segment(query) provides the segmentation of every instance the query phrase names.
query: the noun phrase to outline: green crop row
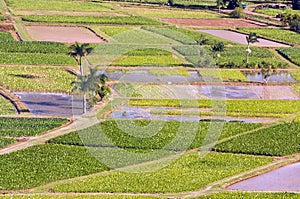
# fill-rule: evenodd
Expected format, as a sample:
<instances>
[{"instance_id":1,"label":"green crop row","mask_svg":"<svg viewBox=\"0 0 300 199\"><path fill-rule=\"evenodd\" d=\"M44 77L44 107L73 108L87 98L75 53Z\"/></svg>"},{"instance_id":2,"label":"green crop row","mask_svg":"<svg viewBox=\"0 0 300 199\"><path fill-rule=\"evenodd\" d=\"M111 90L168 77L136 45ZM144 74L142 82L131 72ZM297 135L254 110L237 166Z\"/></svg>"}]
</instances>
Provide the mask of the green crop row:
<instances>
[{"instance_id":1,"label":"green crop row","mask_svg":"<svg viewBox=\"0 0 300 199\"><path fill-rule=\"evenodd\" d=\"M165 55L166 56L171 56L172 54L172 53L166 50L157 48L143 48L141 49L136 49L128 52L124 55L131 56L161 56Z\"/></svg>"},{"instance_id":2,"label":"green crop row","mask_svg":"<svg viewBox=\"0 0 300 199\"><path fill-rule=\"evenodd\" d=\"M99 27L99 26L94 29L100 28L99 29L109 36L112 36L117 35L126 31L132 30L134 28L130 27L126 27L114 26L101 26Z\"/></svg>"},{"instance_id":3,"label":"green crop row","mask_svg":"<svg viewBox=\"0 0 300 199\"><path fill-rule=\"evenodd\" d=\"M222 79L224 81L248 81L248 80L241 71L237 70L200 70L199 73L203 78L211 78Z\"/></svg>"},{"instance_id":4,"label":"green crop row","mask_svg":"<svg viewBox=\"0 0 300 199\"><path fill-rule=\"evenodd\" d=\"M1 78L0 84L3 84L10 89L14 90L41 91L65 91L70 92L73 88L72 84L75 80L75 76L67 72L62 69L56 68L48 68L38 67L20 66L8 67L0 66L0 80Z\"/></svg>"},{"instance_id":5,"label":"green crop row","mask_svg":"<svg viewBox=\"0 0 300 199\"><path fill-rule=\"evenodd\" d=\"M286 9L278 9L266 8L264 9L256 9L254 10L255 12L264 14L269 15L274 17L279 14L281 13L282 14L300 14L300 12L298 10Z\"/></svg>"},{"instance_id":6,"label":"green crop row","mask_svg":"<svg viewBox=\"0 0 300 199\"><path fill-rule=\"evenodd\" d=\"M1 103L0 115L16 114L16 112L12 103L6 99L1 95L0 96L0 105Z\"/></svg>"},{"instance_id":7,"label":"green crop row","mask_svg":"<svg viewBox=\"0 0 300 199\"><path fill-rule=\"evenodd\" d=\"M52 54L32 53L0 53L0 64L11 64L32 65L61 65L66 66L64 65L72 66L77 65L77 63L74 58L71 57L67 55L59 54Z\"/></svg>"},{"instance_id":8,"label":"green crop row","mask_svg":"<svg viewBox=\"0 0 300 199\"><path fill-rule=\"evenodd\" d=\"M83 179L73 181L58 185L50 189L55 192L102 192L135 193L173 193L198 190L208 184L222 179L248 170L268 163L273 160L271 158L229 154L209 153L203 158L199 158L199 153L195 152L180 157L164 168L156 171L143 173L129 172L120 172L120 171L105 173Z\"/></svg>"},{"instance_id":9,"label":"green crop row","mask_svg":"<svg viewBox=\"0 0 300 199\"><path fill-rule=\"evenodd\" d=\"M152 19L139 16L51 16L33 15L29 15L31 16L26 16L22 17L23 22L24 21L33 22L37 22L58 23L69 23L90 24L110 24L129 25L159 25L163 23Z\"/></svg>"},{"instance_id":10,"label":"green crop row","mask_svg":"<svg viewBox=\"0 0 300 199\"><path fill-rule=\"evenodd\" d=\"M167 27L144 27L144 29L155 33L160 34L182 43L185 44L195 44L196 42L195 40L187 35L177 31L175 29L171 29Z\"/></svg>"},{"instance_id":11,"label":"green crop row","mask_svg":"<svg viewBox=\"0 0 300 199\"><path fill-rule=\"evenodd\" d=\"M66 54L70 51L66 45L62 43L46 42L31 42L27 41L21 42L14 41L16 42L10 41L6 42L0 42L1 47L0 52L10 52L29 53L62 53Z\"/></svg>"},{"instance_id":12,"label":"green crop row","mask_svg":"<svg viewBox=\"0 0 300 199\"><path fill-rule=\"evenodd\" d=\"M16 142L14 139L6 138L0 138L0 149L8 145L12 144Z\"/></svg>"},{"instance_id":13,"label":"green crop row","mask_svg":"<svg viewBox=\"0 0 300 199\"><path fill-rule=\"evenodd\" d=\"M63 179L99 172L108 169L97 160L84 148L80 147L57 145L37 145L14 153L6 154L1 156L0 163L1 167L0 172L1 177L0 180L0 190L21 190L36 187L51 182Z\"/></svg>"},{"instance_id":14,"label":"green crop row","mask_svg":"<svg viewBox=\"0 0 300 199\"><path fill-rule=\"evenodd\" d=\"M215 150L225 152L238 153L242 153L259 155L282 156L293 154L300 152L299 143L300 145L300 123L290 123L282 124L272 127L261 130L248 134L242 135L240 136L216 145Z\"/></svg>"},{"instance_id":15,"label":"green crop row","mask_svg":"<svg viewBox=\"0 0 300 199\"><path fill-rule=\"evenodd\" d=\"M294 113L299 112L300 102L299 100L226 100L226 111L231 112L236 112L255 113L253 112L262 113L286 114L290 114ZM178 107L189 107L208 108L212 107L212 100L173 100L169 99L169 100L145 99L132 99L127 103L132 106L155 106Z\"/></svg>"},{"instance_id":16,"label":"green crop row","mask_svg":"<svg viewBox=\"0 0 300 199\"><path fill-rule=\"evenodd\" d=\"M66 123L67 121L66 119L52 118L51 119L45 118L0 118L0 125L1 127L0 132L0 136L8 136L17 137L28 136L32 136L45 132L54 128L56 128Z\"/></svg>"},{"instance_id":17,"label":"green crop row","mask_svg":"<svg viewBox=\"0 0 300 199\"><path fill-rule=\"evenodd\" d=\"M272 39L280 42L285 42L291 44L300 44L300 34L297 33L292 31L280 29L261 28L239 28L239 30L240 30L247 33L253 32L260 36Z\"/></svg>"},{"instance_id":18,"label":"green crop row","mask_svg":"<svg viewBox=\"0 0 300 199\"><path fill-rule=\"evenodd\" d=\"M121 66L184 66L188 65L180 61L172 56L124 56L116 60L112 63L112 65Z\"/></svg>"},{"instance_id":19,"label":"green crop row","mask_svg":"<svg viewBox=\"0 0 300 199\"><path fill-rule=\"evenodd\" d=\"M289 71L289 72L292 76L294 78L298 81L300 82L300 71Z\"/></svg>"},{"instance_id":20,"label":"green crop row","mask_svg":"<svg viewBox=\"0 0 300 199\"><path fill-rule=\"evenodd\" d=\"M98 195L92 194L88 195L78 194L72 194L68 195L64 194L58 195L60 194L52 194L48 193L46 194L31 194L17 195L9 194L1 195L0 198L3 199L162 199L165 197L153 196L140 196L142 195L136 196L132 195L128 196L120 194L120 195L115 194L111 195Z\"/></svg>"},{"instance_id":21,"label":"green crop row","mask_svg":"<svg viewBox=\"0 0 300 199\"><path fill-rule=\"evenodd\" d=\"M14 39L10 33L8 32L0 32L0 41L14 41Z\"/></svg>"},{"instance_id":22,"label":"green crop row","mask_svg":"<svg viewBox=\"0 0 300 199\"><path fill-rule=\"evenodd\" d=\"M177 75L184 76L190 76L190 75L189 71L182 69L171 69L173 70L167 69L153 69L149 70L149 71L151 75L162 76L179 76Z\"/></svg>"},{"instance_id":23,"label":"green crop row","mask_svg":"<svg viewBox=\"0 0 300 199\"><path fill-rule=\"evenodd\" d=\"M292 62L300 66L300 48L280 48L276 50L283 56Z\"/></svg>"},{"instance_id":24,"label":"green crop row","mask_svg":"<svg viewBox=\"0 0 300 199\"><path fill-rule=\"evenodd\" d=\"M78 145L113 147L116 146L126 149L139 150L149 150L160 149L181 151L187 148L192 149L200 147L210 126L210 123L203 122L199 123L172 121L167 122L161 121L152 121L150 125L148 120L138 121L107 121L89 128L82 131L76 132L50 140L50 143ZM255 129L262 126L261 124L247 123L236 122L234 123L225 123L223 127L220 139L225 138L244 132ZM183 146L180 140L190 141L190 146ZM175 135L178 143L173 143L169 146L166 145L170 144L175 138ZM153 131L155 131L158 129L154 136L149 137ZM144 126L142 133L141 131L140 126ZM109 141L103 138L108 136ZM127 130L131 131L129 136Z\"/></svg>"},{"instance_id":25,"label":"green crop row","mask_svg":"<svg viewBox=\"0 0 300 199\"><path fill-rule=\"evenodd\" d=\"M88 1L89 2L75 1L71 1L51 0L46 1L42 0L8 0L6 1L9 7L11 7L16 10L45 10L66 11L72 11L93 12L100 12L107 11L111 10L106 6L106 4L101 3L96 3Z\"/></svg>"}]
</instances>

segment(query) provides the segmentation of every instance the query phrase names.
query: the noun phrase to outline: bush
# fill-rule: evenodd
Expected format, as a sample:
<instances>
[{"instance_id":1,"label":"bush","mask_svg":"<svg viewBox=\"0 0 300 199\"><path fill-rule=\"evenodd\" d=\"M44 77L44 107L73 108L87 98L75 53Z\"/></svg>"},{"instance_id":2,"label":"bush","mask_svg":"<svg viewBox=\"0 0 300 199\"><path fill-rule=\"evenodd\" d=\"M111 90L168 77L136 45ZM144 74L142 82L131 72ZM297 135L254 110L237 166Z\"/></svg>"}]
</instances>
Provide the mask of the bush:
<instances>
[{"instance_id":1,"label":"bush","mask_svg":"<svg viewBox=\"0 0 300 199\"><path fill-rule=\"evenodd\" d=\"M212 45L211 50L216 52L220 52L224 51L225 47L225 46L223 42L218 42L220 43L215 43L217 44Z\"/></svg>"},{"instance_id":2,"label":"bush","mask_svg":"<svg viewBox=\"0 0 300 199\"><path fill-rule=\"evenodd\" d=\"M231 18L244 18L244 12L242 8L238 7L234 9L235 10L231 12L230 15Z\"/></svg>"}]
</instances>

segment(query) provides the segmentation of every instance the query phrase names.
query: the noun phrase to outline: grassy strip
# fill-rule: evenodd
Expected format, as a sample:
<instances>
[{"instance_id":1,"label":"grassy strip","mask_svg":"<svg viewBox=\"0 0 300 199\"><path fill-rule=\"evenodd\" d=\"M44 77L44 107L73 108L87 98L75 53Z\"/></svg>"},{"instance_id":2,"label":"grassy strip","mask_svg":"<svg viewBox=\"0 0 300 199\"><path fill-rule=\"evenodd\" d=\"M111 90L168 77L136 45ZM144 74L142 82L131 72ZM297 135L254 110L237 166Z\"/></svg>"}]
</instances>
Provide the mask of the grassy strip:
<instances>
[{"instance_id":1,"label":"grassy strip","mask_svg":"<svg viewBox=\"0 0 300 199\"><path fill-rule=\"evenodd\" d=\"M214 78L218 79L220 78L224 81L248 81L248 80L241 71L235 70L200 70L199 72L202 77L205 78Z\"/></svg>"},{"instance_id":2,"label":"grassy strip","mask_svg":"<svg viewBox=\"0 0 300 199\"><path fill-rule=\"evenodd\" d=\"M225 178L270 162L273 158L258 157L241 155L210 153L204 158L199 158L199 153L191 153L181 157L163 169L149 173L137 173L115 172L103 174L55 186L51 191L60 192L113 192L136 193L172 193L197 190L212 182Z\"/></svg>"},{"instance_id":3,"label":"grassy strip","mask_svg":"<svg viewBox=\"0 0 300 199\"><path fill-rule=\"evenodd\" d=\"M31 53L0 53L0 64L11 64L32 65L53 65L66 66L64 65L72 66L77 65L77 63L74 58L71 57L66 55L60 54L51 54Z\"/></svg>"},{"instance_id":4,"label":"grassy strip","mask_svg":"<svg viewBox=\"0 0 300 199\"><path fill-rule=\"evenodd\" d=\"M0 183L1 190L19 190L26 189L42 185L46 183L68 178L99 172L107 169L107 167L99 163L85 148L81 147L54 145L37 145L14 153L2 155L0 161L1 168L0 173L1 176Z\"/></svg>"},{"instance_id":5,"label":"grassy strip","mask_svg":"<svg viewBox=\"0 0 300 199\"><path fill-rule=\"evenodd\" d=\"M271 193L253 192L222 192L224 193L219 193L208 195L201 197L203 199L229 199L236 198L251 199L256 198L273 199L283 199L287 198L291 199L295 199L299 198L299 194L293 193Z\"/></svg>"},{"instance_id":6,"label":"grassy strip","mask_svg":"<svg viewBox=\"0 0 300 199\"><path fill-rule=\"evenodd\" d=\"M294 113L299 112L300 102L299 100L226 100L226 110L230 112L258 113L264 113L285 114L290 114ZM212 108L212 100L176 100L168 99L170 100L150 99L132 99L127 103L132 106L155 106L178 107L189 107L208 108Z\"/></svg>"},{"instance_id":7,"label":"grassy strip","mask_svg":"<svg viewBox=\"0 0 300 199\"><path fill-rule=\"evenodd\" d=\"M45 199L157 199L162 198L164 197L152 196L137 196L129 195L131 196L121 195L115 195L117 194L111 195L96 195L90 194L92 195L73 194L67 195L66 194L60 195L54 194L50 194L46 193L48 194L35 194L17 195L13 195L7 194L3 196L0 196L1 199Z\"/></svg>"},{"instance_id":8,"label":"grassy strip","mask_svg":"<svg viewBox=\"0 0 300 199\"><path fill-rule=\"evenodd\" d=\"M300 48L280 48L276 50L283 56L295 64L300 66Z\"/></svg>"},{"instance_id":9,"label":"grassy strip","mask_svg":"<svg viewBox=\"0 0 300 199\"><path fill-rule=\"evenodd\" d=\"M66 124L67 120L66 119L52 118L51 119L47 118L0 118L0 125L1 127L0 132L0 136L9 136L16 137L29 136L33 136L60 126L64 124Z\"/></svg>"},{"instance_id":10,"label":"grassy strip","mask_svg":"<svg viewBox=\"0 0 300 199\"><path fill-rule=\"evenodd\" d=\"M15 42L12 41L8 42L0 42L1 47L0 52L10 52L29 53L59 53L66 54L70 51L66 45L62 43L48 42L27 42Z\"/></svg>"},{"instance_id":11,"label":"grassy strip","mask_svg":"<svg viewBox=\"0 0 300 199\"><path fill-rule=\"evenodd\" d=\"M98 28L102 31L109 36L111 36L111 37L122 33L126 31L132 30L134 28L130 27L126 27L114 26L98 26L100 27L96 27Z\"/></svg>"},{"instance_id":12,"label":"grassy strip","mask_svg":"<svg viewBox=\"0 0 300 199\"><path fill-rule=\"evenodd\" d=\"M253 133L240 136L216 145L215 150L225 152L236 153L240 153L260 155L279 156L283 156L292 154L300 152L299 146L300 142L300 123L286 123L258 131Z\"/></svg>"},{"instance_id":13,"label":"grassy strip","mask_svg":"<svg viewBox=\"0 0 300 199\"><path fill-rule=\"evenodd\" d=\"M170 70L164 69L153 69L149 70L149 71L151 75L162 76L190 76L190 75L189 71L182 69L174 69L172 70L168 69Z\"/></svg>"},{"instance_id":14,"label":"grassy strip","mask_svg":"<svg viewBox=\"0 0 300 199\"><path fill-rule=\"evenodd\" d=\"M7 0L7 2L8 6L13 8L16 10L48 10L63 11L67 11L98 12L109 11L110 9L105 6L107 4L102 4L90 2L74 1L49 0L48 1L40 0Z\"/></svg>"},{"instance_id":15,"label":"grassy strip","mask_svg":"<svg viewBox=\"0 0 300 199\"><path fill-rule=\"evenodd\" d=\"M25 66L7 67L0 66L0 74L1 84L3 84L10 89L15 90L19 90L42 91L65 91L70 92L73 88L72 84L75 80L75 76L67 72L62 69L56 68L30 67Z\"/></svg>"},{"instance_id":16,"label":"grassy strip","mask_svg":"<svg viewBox=\"0 0 300 199\"><path fill-rule=\"evenodd\" d=\"M90 24L109 24L128 25L159 25L163 23L152 19L151 19L139 16L49 16L35 15L31 15L29 16L23 16L22 19L24 21L33 22L37 22L58 23L69 23Z\"/></svg>"},{"instance_id":17,"label":"grassy strip","mask_svg":"<svg viewBox=\"0 0 300 199\"><path fill-rule=\"evenodd\" d=\"M262 9L255 9L254 12L268 15L276 17L275 16L280 13L283 14L300 14L300 11L296 10L288 9L275 9L269 8L266 8Z\"/></svg>"},{"instance_id":18,"label":"grassy strip","mask_svg":"<svg viewBox=\"0 0 300 199\"><path fill-rule=\"evenodd\" d=\"M0 105L1 103L0 115L16 114L16 112L12 103L6 99L1 95L0 96Z\"/></svg>"},{"instance_id":19,"label":"grassy strip","mask_svg":"<svg viewBox=\"0 0 300 199\"><path fill-rule=\"evenodd\" d=\"M268 38L281 42L285 42L291 44L300 44L300 35L297 33L292 31L279 29L261 28L239 28L239 30L240 30L247 33L254 32L259 36L265 37Z\"/></svg>"},{"instance_id":20,"label":"grassy strip","mask_svg":"<svg viewBox=\"0 0 300 199\"><path fill-rule=\"evenodd\" d=\"M8 32L0 32L0 41L14 41L14 39L10 33Z\"/></svg>"},{"instance_id":21,"label":"grassy strip","mask_svg":"<svg viewBox=\"0 0 300 199\"><path fill-rule=\"evenodd\" d=\"M50 143L94 146L108 146L112 147L117 146L124 149L141 150L154 150L164 148L168 150L174 150L178 151L185 150L185 148L193 149L201 146L211 124L206 122L197 123L191 122L187 122L171 121L167 122L161 121L153 121L149 124L149 120L135 121L131 121L127 120L123 121L111 120L112 121L107 121L84 130L85 131L74 132L70 134L50 140ZM240 133L255 129L262 126L262 124L235 122L233 123L225 123L223 127L220 139L226 138ZM186 140L186 143L191 142L189 146L184 146L180 145L181 141L176 141L180 143L171 143L175 138L176 135L176 140ZM153 136L149 137L150 134L151 136L154 130L158 132ZM103 137L108 136L110 141L106 141ZM145 135L149 135L146 137L140 137ZM128 133L130 130L130 136ZM166 145L170 144L170 147Z\"/></svg>"},{"instance_id":22,"label":"grassy strip","mask_svg":"<svg viewBox=\"0 0 300 199\"><path fill-rule=\"evenodd\" d=\"M203 112L205 111L197 112L190 111L170 110L152 110L151 113L161 115L188 115L207 116L213 116L211 115L218 113L216 112ZM278 118L282 118L286 116L286 114L268 113L260 113L252 112L254 113L242 112L230 112L226 111L226 116L235 117L269 117Z\"/></svg>"},{"instance_id":23,"label":"grassy strip","mask_svg":"<svg viewBox=\"0 0 300 199\"><path fill-rule=\"evenodd\" d=\"M13 139L7 138L0 138L0 148L2 148L6 146L12 144L17 142Z\"/></svg>"}]
</instances>

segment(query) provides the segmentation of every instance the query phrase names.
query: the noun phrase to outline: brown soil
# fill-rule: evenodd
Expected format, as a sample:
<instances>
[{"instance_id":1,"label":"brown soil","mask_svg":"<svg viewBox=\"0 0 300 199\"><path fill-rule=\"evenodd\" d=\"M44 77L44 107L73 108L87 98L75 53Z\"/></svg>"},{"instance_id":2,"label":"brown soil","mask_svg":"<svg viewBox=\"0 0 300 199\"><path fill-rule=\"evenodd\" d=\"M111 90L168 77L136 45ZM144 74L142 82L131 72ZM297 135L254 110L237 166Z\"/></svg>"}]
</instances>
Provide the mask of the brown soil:
<instances>
[{"instance_id":1,"label":"brown soil","mask_svg":"<svg viewBox=\"0 0 300 199\"><path fill-rule=\"evenodd\" d=\"M263 27L262 25L256 24L246 20L242 19L231 19L225 18L227 19L183 19L165 18L161 18L162 21L178 25L182 25L190 27L205 28L227 28L246 27L254 28L257 27Z\"/></svg>"},{"instance_id":2,"label":"brown soil","mask_svg":"<svg viewBox=\"0 0 300 199\"><path fill-rule=\"evenodd\" d=\"M14 26L10 24L0 24L0 31L14 31Z\"/></svg>"},{"instance_id":3,"label":"brown soil","mask_svg":"<svg viewBox=\"0 0 300 199\"><path fill-rule=\"evenodd\" d=\"M53 26L28 26L26 27L25 27L29 34L34 40L41 41L51 41L55 42L72 43L76 42L83 43L101 43L105 41L99 36L94 33L90 30L86 28L82 27L75 27Z\"/></svg>"}]
</instances>

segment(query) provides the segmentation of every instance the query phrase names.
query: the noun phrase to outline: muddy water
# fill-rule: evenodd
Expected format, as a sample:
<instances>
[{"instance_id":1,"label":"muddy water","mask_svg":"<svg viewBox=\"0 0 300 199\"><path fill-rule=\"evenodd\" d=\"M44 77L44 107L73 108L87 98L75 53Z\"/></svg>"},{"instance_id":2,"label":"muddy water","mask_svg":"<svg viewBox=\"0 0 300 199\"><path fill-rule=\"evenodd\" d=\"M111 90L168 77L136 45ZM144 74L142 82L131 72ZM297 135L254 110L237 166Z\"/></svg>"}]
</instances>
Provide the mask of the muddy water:
<instances>
[{"instance_id":1,"label":"muddy water","mask_svg":"<svg viewBox=\"0 0 300 199\"><path fill-rule=\"evenodd\" d=\"M272 171L243 181L239 182L228 187L228 189L233 190L257 191L300 191L300 162L298 162Z\"/></svg>"},{"instance_id":2,"label":"muddy water","mask_svg":"<svg viewBox=\"0 0 300 199\"><path fill-rule=\"evenodd\" d=\"M23 102L27 105L31 113L36 115L47 116L69 116L78 115L82 114L82 99L78 97L73 97L69 95L65 94L46 93L24 92L16 92L15 94L21 98Z\"/></svg>"},{"instance_id":3,"label":"muddy water","mask_svg":"<svg viewBox=\"0 0 300 199\"><path fill-rule=\"evenodd\" d=\"M246 38L246 34L243 34L231 31L225 30L200 30L198 31L203 32L211 34L218 37L242 44L247 44ZM259 37L259 42L251 44L253 46L272 47L289 47L289 46L284 44L268 40L260 38Z\"/></svg>"}]
</instances>

